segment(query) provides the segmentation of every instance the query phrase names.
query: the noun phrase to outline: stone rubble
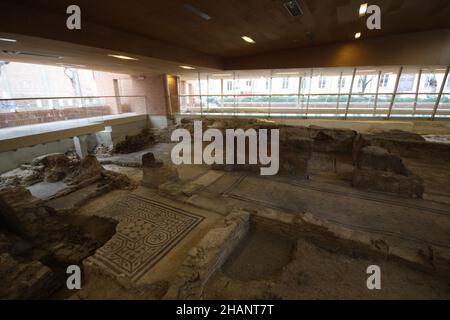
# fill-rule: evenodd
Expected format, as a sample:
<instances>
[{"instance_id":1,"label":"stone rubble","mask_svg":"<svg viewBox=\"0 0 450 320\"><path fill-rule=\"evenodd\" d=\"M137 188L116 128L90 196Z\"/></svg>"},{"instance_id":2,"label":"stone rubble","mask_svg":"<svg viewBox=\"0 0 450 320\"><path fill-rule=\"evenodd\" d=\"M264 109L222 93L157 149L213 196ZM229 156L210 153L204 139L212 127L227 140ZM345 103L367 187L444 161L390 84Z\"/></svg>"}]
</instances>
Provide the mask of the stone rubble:
<instances>
[{"instance_id":1,"label":"stone rubble","mask_svg":"<svg viewBox=\"0 0 450 320\"><path fill-rule=\"evenodd\" d=\"M113 153L117 153L122 154L130 153L141 150L146 146L150 145L155 143L155 138L153 134L150 130L144 129L141 133L135 136L126 136L124 140L116 143L113 149Z\"/></svg>"},{"instance_id":2,"label":"stone rubble","mask_svg":"<svg viewBox=\"0 0 450 320\"><path fill-rule=\"evenodd\" d=\"M0 291L0 299L19 299L42 298L48 297L65 283L59 279L63 267L73 264L79 265L83 259L93 254L97 248L103 245L94 235L86 232L79 226L72 223L69 217L59 213L46 206L44 202L33 197L28 190L22 187L2 188L0 199L0 219L2 223L0 231L0 280L2 284ZM115 223L104 218L102 223ZM20 202L17 197L12 195L20 195Z\"/></svg>"},{"instance_id":3,"label":"stone rubble","mask_svg":"<svg viewBox=\"0 0 450 320\"><path fill-rule=\"evenodd\" d=\"M353 186L358 189L385 192L393 193L412 198L421 198L424 192L424 184L423 179L414 175L406 167L399 156L390 153L386 150L382 148L374 146L368 146L360 149L356 161L356 168L353 174Z\"/></svg>"}]
</instances>

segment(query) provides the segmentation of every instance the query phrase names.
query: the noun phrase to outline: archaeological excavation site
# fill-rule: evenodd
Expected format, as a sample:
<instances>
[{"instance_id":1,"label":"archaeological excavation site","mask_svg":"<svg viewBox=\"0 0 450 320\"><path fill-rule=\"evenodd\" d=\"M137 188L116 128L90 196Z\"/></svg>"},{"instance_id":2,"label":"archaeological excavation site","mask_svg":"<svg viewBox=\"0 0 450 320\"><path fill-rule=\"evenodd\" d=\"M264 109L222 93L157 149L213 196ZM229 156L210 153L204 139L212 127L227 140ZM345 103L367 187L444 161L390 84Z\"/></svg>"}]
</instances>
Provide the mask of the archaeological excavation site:
<instances>
[{"instance_id":1,"label":"archaeological excavation site","mask_svg":"<svg viewBox=\"0 0 450 320\"><path fill-rule=\"evenodd\" d=\"M450 300L450 31L448 24L450 6L447 0L362 3L354 0L154 1L126 4L121 1L65 1L17 0L0 2L0 300L262 300ZM425 21L422 25L408 21Z\"/></svg>"}]
</instances>

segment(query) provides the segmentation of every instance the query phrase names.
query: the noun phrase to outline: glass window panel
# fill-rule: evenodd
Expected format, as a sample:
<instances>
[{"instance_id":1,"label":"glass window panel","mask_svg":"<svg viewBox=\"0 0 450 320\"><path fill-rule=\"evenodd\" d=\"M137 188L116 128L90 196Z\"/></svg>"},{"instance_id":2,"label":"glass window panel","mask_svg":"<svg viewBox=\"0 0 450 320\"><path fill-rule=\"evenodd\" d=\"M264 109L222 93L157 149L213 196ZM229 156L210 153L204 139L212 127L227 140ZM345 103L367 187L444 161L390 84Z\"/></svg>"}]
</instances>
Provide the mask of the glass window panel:
<instances>
[{"instance_id":1,"label":"glass window panel","mask_svg":"<svg viewBox=\"0 0 450 320\"><path fill-rule=\"evenodd\" d=\"M222 87L223 83L221 82L225 81L223 79L219 79L216 77L208 76L207 93L207 95L221 95L222 93Z\"/></svg>"},{"instance_id":2,"label":"glass window panel","mask_svg":"<svg viewBox=\"0 0 450 320\"><path fill-rule=\"evenodd\" d=\"M398 75L399 69L399 67L392 67L390 68L382 68L381 71L381 75L379 81L379 93L384 94L384 93L388 93L392 94L394 92L396 80Z\"/></svg>"},{"instance_id":3,"label":"glass window panel","mask_svg":"<svg viewBox=\"0 0 450 320\"><path fill-rule=\"evenodd\" d=\"M198 74L191 74L193 75L185 76L180 76L180 82L179 80L180 86L179 91L181 95L199 95L199 89Z\"/></svg>"},{"instance_id":4,"label":"glass window panel","mask_svg":"<svg viewBox=\"0 0 450 320\"><path fill-rule=\"evenodd\" d=\"M428 116L432 115L438 94L419 94L415 113L416 116Z\"/></svg>"},{"instance_id":5,"label":"glass window panel","mask_svg":"<svg viewBox=\"0 0 450 320\"><path fill-rule=\"evenodd\" d=\"M378 97L375 109L374 110L374 116L377 117L386 117L388 113L392 97L392 95L383 94L379 94Z\"/></svg>"},{"instance_id":6,"label":"glass window panel","mask_svg":"<svg viewBox=\"0 0 450 320\"><path fill-rule=\"evenodd\" d=\"M299 81L302 74L299 70L274 70L272 74L272 87L271 94L275 95L278 94L298 94L300 88L299 85Z\"/></svg>"},{"instance_id":7,"label":"glass window panel","mask_svg":"<svg viewBox=\"0 0 450 320\"><path fill-rule=\"evenodd\" d=\"M441 97L440 103L436 113L436 117L450 117L450 94L443 94Z\"/></svg>"},{"instance_id":8,"label":"glass window panel","mask_svg":"<svg viewBox=\"0 0 450 320\"><path fill-rule=\"evenodd\" d=\"M345 77L344 77L339 84L340 75L341 69L314 69L313 76L311 80L311 94L326 94L328 93L333 94L337 94L339 90L339 85L341 85L341 91L345 90L345 86L350 84Z\"/></svg>"},{"instance_id":9,"label":"glass window panel","mask_svg":"<svg viewBox=\"0 0 450 320\"><path fill-rule=\"evenodd\" d=\"M415 94L397 94L392 108L391 115L392 116L401 116L403 117L408 116L412 116L414 113L414 108Z\"/></svg>"},{"instance_id":10,"label":"glass window panel","mask_svg":"<svg viewBox=\"0 0 450 320\"><path fill-rule=\"evenodd\" d=\"M268 95L260 96L252 95L249 95L245 96L239 96L236 98L239 112L260 113L267 113L269 109L269 104L270 98Z\"/></svg>"},{"instance_id":11,"label":"glass window panel","mask_svg":"<svg viewBox=\"0 0 450 320\"><path fill-rule=\"evenodd\" d=\"M429 68L427 69L423 69L423 71L421 79L419 91L422 93L438 93L441 87L444 80L445 70L444 68Z\"/></svg>"},{"instance_id":12,"label":"glass window panel","mask_svg":"<svg viewBox=\"0 0 450 320\"><path fill-rule=\"evenodd\" d=\"M397 92L400 93L415 93L417 88L418 77L419 73L419 69L417 68L404 68L403 70L400 78Z\"/></svg>"},{"instance_id":13,"label":"glass window panel","mask_svg":"<svg viewBox=\"0 0 450 320\"><path fill-rule=\"evenodd\" d=\"M446 92L450 93L450 73L447 77L446 84L444 88L444 92Z\"/></svg>"},{"instance_id":14,"label":"glass window panel","mask_svg":"<svg viewBox=\"0 0 450 320\"><path fill-rule=\"evenodd\" d=\"M374 113L375 99L376 96L374 94L370 94L364 93L366 94L353 94L351 98L350 103L348 110L348 116L359 116L363 117L370 116Z\"/></svg>"},{"instance_id":15,"label":"glass window panel","mask_svg":"<svg viewBox=\"0 0 450 320\"><path fill-rule=\"evenodd\" d=\"M377 86L378 80L378 71L374 69L358 69L356 73L352 92L353 94L358 93L356 94L376 93Z\"/></svg>"},{"instance_id":16,"label":"glass window panel","mask_svg":"<svg viewBox=\"0 0 450 320\"><path fill-rule=\"evenodd\" d=\"M259 95L270 94L271 90L271 79L270 81L271 74L271 70L264 70L260 71L258 70L256 71L242 71L236 72L235 77L234 86L234 90L237 94L254 95ZM227 85L230 86L230 84Z\"/></svg>"}]
</instances>

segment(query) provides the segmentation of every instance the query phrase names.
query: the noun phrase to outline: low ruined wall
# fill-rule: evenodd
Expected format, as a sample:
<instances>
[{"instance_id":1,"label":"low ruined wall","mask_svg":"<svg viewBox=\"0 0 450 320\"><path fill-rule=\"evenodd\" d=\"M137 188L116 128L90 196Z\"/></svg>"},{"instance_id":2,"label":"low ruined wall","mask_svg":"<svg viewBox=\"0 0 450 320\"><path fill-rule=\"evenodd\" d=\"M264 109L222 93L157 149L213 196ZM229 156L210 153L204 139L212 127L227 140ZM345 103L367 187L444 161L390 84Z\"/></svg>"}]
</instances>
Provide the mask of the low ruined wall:
<instances>
[{"instance_id":1,"label":"low ruined wall","mask_svg":"<svg viewBox=\"0 0 450 320\"><path fill-rule=\"evenodd\" d=\"M172 284L167 293L164 299L202 299L204 288L211 277L225 262L236 247L247 234L249 229L250 214L242 212L232 213L225 218L224 226L210 230L202 240L193 248L189 251L188 256L182 265L175 280Z\"/></svg>"},{"instance_id":2,"label":"low ruined wall","mask_svg":"<svg viewBox=\"0 0 450 320\"><path fill-rule=\"evenodd\" d=\"M108 115L114 114L110 106L96 106L94 107L77 107L57 109L38 110L30 111L18 112L0 113L0 128L19 126L57 121L76 119Z\"/></svg>"},{"instance_id":3,"label":"low ruined wall","mask_svg":"<svg viewBox=\"0 0 450 320\"><path fill-rule=\"evenodd\" d=\"M345 243L345 246L354 248L368 254L380 254L386 257L398 259L422 270L448 277L450 276L450 251L442 247L414 241L414 246L410 240L392 236L381 235L368 231L360 230L328 220L319 218L308 212L301 212L294 214L290 214L269 209L263 209L259 210L251 211L251 225L256 225L292 238L302 237L316 243L327 243L333 246L339 243Z\"/></svg>"},{"instance_id":4,"label":"low ruined wall","mask_svg":"<svg viewBox=\"0 0 450 320\"><path fill-rule=\"evenodd\" d=\"M382 139L376 138L371 140L372 145L378 146L386 149L390 152L398 155L402 157L412 158L427 159L438 159L448 161L450 161L450 145L446 144L422 141L412 141L400 140Z\"/></svg>"}]
</instances>

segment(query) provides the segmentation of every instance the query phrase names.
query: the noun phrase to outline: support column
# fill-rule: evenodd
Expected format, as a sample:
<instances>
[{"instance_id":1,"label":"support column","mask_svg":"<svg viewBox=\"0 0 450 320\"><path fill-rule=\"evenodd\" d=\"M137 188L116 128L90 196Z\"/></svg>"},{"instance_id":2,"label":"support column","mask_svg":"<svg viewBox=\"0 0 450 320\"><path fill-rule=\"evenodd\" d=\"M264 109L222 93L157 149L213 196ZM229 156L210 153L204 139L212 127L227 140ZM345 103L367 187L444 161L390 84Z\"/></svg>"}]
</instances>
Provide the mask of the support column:
<instances>
[{"instance_id":1,"label":"support column","mask_svg":"<svg viewBox=\"0 0 450 320\"><path fill-rule=\"evenodd\" d=\"M79 136L73 137L73 140L75 147L76 152L78 156L82 159L87 155L88 155L88 150L87 143L88 135L82 135L84 136Z\"/></svg>"}]
</instances>

